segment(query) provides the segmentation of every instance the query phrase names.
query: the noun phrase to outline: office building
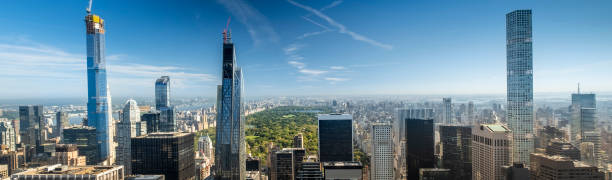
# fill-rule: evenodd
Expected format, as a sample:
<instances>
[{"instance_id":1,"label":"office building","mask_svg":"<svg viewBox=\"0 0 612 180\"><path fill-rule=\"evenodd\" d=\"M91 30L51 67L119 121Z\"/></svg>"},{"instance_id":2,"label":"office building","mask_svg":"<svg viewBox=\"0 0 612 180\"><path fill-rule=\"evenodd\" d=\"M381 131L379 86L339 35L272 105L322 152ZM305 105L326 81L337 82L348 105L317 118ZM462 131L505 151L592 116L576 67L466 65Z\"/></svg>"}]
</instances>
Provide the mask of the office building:
<instances>
[{"instance_id":1,"label":"office building","mask_svg":"<svg viewBox=\"0 0 612 180\"><path fill-rule=\"evenodd\" d=\"M132 169L132 174L163 174L166 179L183 180L191 179L195 177L194 142L194 134L190 133L170 132L159 132L131 138L131 145Z\"/></svg>"},{"instance_id":2,"label":"office building","mask_svg":"<svg viewBox=\"0 0 612 180\"><path fill-rule=\"evenodd\" d=\"M350 114L318 114L318 128L319 148L318 155L320 162L343 161L353 161L353 127L352 123L353 119Z\"/></svg>"},{"instance_id":3,"label":"office building","mask_svg":"<svg viewBox=\"0 0 612 180\"><path fill-rule=\"evenodd\" d=\"M69 126L70 126L69 121L68 113L61 111L60 111L56 113L56 123L55 125L54 134L56 134L56 137L60 137L61 140L61 136L63 133L63 129Z\"/></svg>"},{"instance_id":4,"label":"office building","mask_svg":"<svg viewBox=\"0 0 612 180\"><path fill-rule=\"evenodd\" d=\"M293 173L293 155L292 151L278 151L275 156L275 160L273 162L275 167L275 172L272 172L274 175L271 176L273 180L279 180L292 179L294 178Z\"/></svg>"},{"instance_id":5,"label":"office building","mask_svg":"<svg viewBox=\"0 0 612 180\"><path fill-rule=\"evenodd\" d=\"M175 111L174 107L162 107L159 112L160 112L158 128L159 128L159 132L173 132L177 131L177 124L175 118Z\"/></svg>"},{"instance_id":6,"label":"office building","mask_svg":"<svg viewBox=\"0 0 612 180\"><path fill-rule=\"evenodd\" d=\"M432 119L427 120L421 119L406 119L406 173L408 179L419 179L419 168L434 168L435 157L434 156L434 123Z\"/></svg>"},{"instance_id":7,"label":"office building","mask_svg":"<svg viewBox=\"0 0 612 180\"><path fill-rule=\"evenodd\" d=\"M394 122L393 133L393 138L395 146L394 152L395 156L394 164L395 168L400 170L396 171L395 176L399 178L406 176L405 172L406 166L406 119L434 119L434 113L433 109L429 108L400 108L396 110L396 121ZM433 121L436 122L436 120Z\"/></svg>"},{"instance_id":8,"label":"office building","mask_svg":"<svg viewBox=\"0 0 612 180\"><path fill-rule=\"evenodd\" d=\"M131 99L126 102L126 103L121 113L121 120L117 126L117 141L118 145L116 148L116 155L117 159L116 164L124 166L125 174L127 175L131 175L132 168L131 167L131 138L134 137L145 135L147 131L146 128L146 123L141 121L140 110L135 100Z\"/></svg>"},{"instance_id":9,"label":"office building","mask_svg":"<svg viewBox=\"0 0 612 180\"><path fill-rule=\"evenodd\" d=\"M9 151L15 151L16 149L16 132L10 122L6 122L2 121L4 122L0 122L0 144L5 146L7 147Z\"/></svg>"},{"instance_id":10,"label":"office building","mask_svg":"<svg viewBox=\"0 0 612 180\"><path fill-rule=\"evenodd\" d=\"M299 169L298 169L296 177L296 180L323 180L324 176L323 175L323 170L320 162L303 162Z\"/></svg>"},{"instance_id":11,"label":"office building","mask_svg":"<svg viewBox=\"0 0 612 180\"><path fill-rule=\"evenodd\" d=\"M578 86L578 92L571 95L571 99L572 103L570 107L571 119L570 118L571 132L570 141L575 145L580 143L584 132L595 131L596 113L596 94L585 94L580 92L580 88Z\"/></svg>"},{"instance_id":12,"label":"office building","mask_svg":"<svg viewBox=\"0 0 612 180\"><path fill-rule=\"evenodd\" d=\"M75 144L78 150L78 154L86 157L87 165L93 165L97 164L103 160L99 160L99 150L98 146L100 145L97 140L97 132L95 128L91 127L84 126L82 127L71 127L64 129L63 133L64 139L61 141L65 144Z\"/></svg>"},{"instance_id":13,"label":"office building","mask_svg":"<svg viewBox=\"0 0 612 180\"><path fill-rule=\"evenodd\" d=\"M231 34L227 30L223 32L224 37L223 40L222 83L221 88L218 92L217 121L216 126L215 161L216 170L215 179L246 179L245 162L246 157L245 142L245 119L242 112L243 104L242 89L243 84L242 80L242 72L236 63L236 55L234 45L231 41Z\"/></svg>"},{"instance_id":14,"label":"office building","mask_svg":"<svg viewBox=\"0 0 612 180\"><path fill-rule=\"evenodd\" d=\"M350 161L348 162L323 162L324 175L324 179L332 179L353 180L362 180L363 178L363 166L360 162L356 162Z\"/></svg>"},{"instance_id":15,"label":"office building","mask_svg":"<svg viewBox=\"0 0 612 180\"><path fill-rule=\"evenodd\" d=\"M550 141L549 145L546 148L546 155L553 156L558 155L567 157L573 160L580 160L580 150L576 147L571 144L571 143L563 141L559 139L555 139L555 140Z\"/></svg>"},{"instance_id":16,"label":"office building","mask_svg":"<svg viewBox=\"0 0 612 180\"><path fill-rule=\"evenodd\" d=\"M134 175L136 176L131 176L126 178L126 180L165 180L165 177L162 175Z\"/></svg>"},{"instance_id":17,"label":"office building","mask_svg":"<svg viewBox=\"0 0 612 180\"><path fill-rule=\"evenodd\" d=\"M304 134L300 133L296 135L295 135L293 139L293 148L304 148L303 135Z\"/></svg>"},{"instance_id":18,"label":"office building","mask_svg":"<svg viewBox=\"0 0 612 180\"><path fill-rule=\"evenodd\" d=\"M73 144L57 144L55 147L55 151L53 159L53 163L65 165L70 166L85 166L86 164L86 157L84 156L79 155L77 145Z\"/></svg>"},{"instance_id":19,"label":"office building","mask_svg":"<svg viewBox=\"0 0 612 180\"><path fill-rule=\"evenodd\" d=\"M155 94L156 110L161 110L162 107L166 107L164 108L170 107L170 77L168 76L162 76L156 80L155 85Z\"/></svg>"},{"instance_id":20,"label":"office building","mask_svg":"<svg viewBox=\"0 0 612 180\"><path fill-rule=\"evenodd\" d=\"M505 176L502 166L512 166L512 133L509 128L499 124L482 124L482 125L472 127L472 180L503 180Z\"/></svg>"},{"instance_id":21,"label":"office building","mask_svg":"<svg viewBox=\"0 0 612 180\"><path fill-rule=\"evenodd\" d=\"M208 158L209 160L213 160L213 148L212 144L213 145L211 140L210 137L205 135L206 136L201 136L198 141L198 148L201 156Z\"/></svg>"},{"instance_id":22,"label":"office building","mask_svg":"<svg viewBox=\"0 0 612 180\"><path fill-rule=\"evenodd\" d=\"M88 84L87 117L87 126L94 127L97 132L98 150L98 155L97 160L104 161L111 165L114 161L114 148L112 148L114 136L112 137L114 130L114 124L112 118L112 106L109 88L107 83L105 53L105 23L103 19L97 15L89 13L85 18L86 25L87 53L87 80Z\"/></svg>"},{"instance_id":23,"label":"office building","mask_svg":"<svg viewBox=\"0 0 612 180\"><path fill-rule=\"evenodd\" d=\"M122 166L67 166L59 164L54 165L44 166L41 167L28 169L28 170L10 176L12 180L56 180L60 179L81 180L117 180L124 179L123 168Z\"/></svg>"},{"instance_id":24,"label":"office building","mask_svg":"<svg viewBox=\"0 0 612 180\"><path fill-rule=\"evenodd\" d=\"M439 128L440 137L440 141L442 145L442 167L450 170L450 175L456 179L471 180L472 165L471 142L472 136L471 131L472 131L471 127L467 126L450 126L440 125Z\"/></svg>"},{"instance_id":25,"label":"office building","mask_svg":"<svg viewBox=\"0 0 612 180\"><path fill-rule=\"evenodd\" d=\"M588 165L580 161L574 161L569 158L562 156L549 156L544 154L538 153L533 153L530 157L532 162L530 166L531 179L536 180L548 180L552 179L557 180L604 180L604 173L598 171L597 167Z\"/></svg>"},{"instance_id":26,"label":"office building","mask_svg":"<svg viewBox=\"0 0 612 180\"><path fill-rule=\"evenodd\" d=\"M142 114L141 119L141 121L146 121L147 133L160 132L160 117L161 113L159 112L150 112Z\"/></svg>"},{"instance_id":27,"label":"office building","mask_svg":"<svg viewBox=\"0 0 612 180\"><path fill-rule=\"evenodd\" d=\"M533 152L534 147L533 132L533 74L532 39L532 14L531 10L517 10L506 14L507 64L507 99L506 118L513 135L513 162L529 164L529 154Z\"/></svg>"},{"instance_id":28,"label":"office building","mask_svg":"<svg viewBox=\"0 0 612 180\"><path fill-rule=\"evenodd\" d=\"M260 160L258 158L254 157L248 157L246 160L246 171L259 171L260 169Z\"/></svg>"},{"instance_id":29,"label":"office building","mask_svg":"<svg viewBox=\"0 0 612 180\"><path fill-rule=\"evenodd\" d=\"M23 163L24 159L23 154L22 152L10 151L2 151L2 152L0 155L0 164L4 164L8 166L8 174L11 175L16 172L17 169L21 167L19 166L20 162Z\"/></svg>"},{"instance_id":30,"label":"office building","mask_svg":"<svg viewBox=\"0 0 612 180\"><path fill-rule=\"evenodd\" d=\"M450 173L450 169L429 168L420 168L419 171L419 180L439 180L456 179L456 177L451 176Z\"/></svg>"},{"instance_id":31,"label":"office building","mask_svg":"<svg viewBox=\"0 0 612 180\"><path fill-rule=\"evenodd\" d=\"M452 100L449 96L449 98L443 98L442 111L442 122L440 123L448 124L450 124L449 125L454 123L453 116Z\"/></svg>"},{"instance_id":32,"label":"office building","mask_svg":"<svg viewBox=\"0 0 612 180\"><path fill-rule=\"evenodd\" d=\"M44 141L42 134L42 127L44 127L44 123L43 106L41 105L36 105L34 106L19 106L19 114L20 138L22 146L26 146L31 148L35 148L36 152L43 152L42 144Z\"/></svg>"},{"instance_id":33,"label":"office building","mask_svg":"<svg viewBox=\"0 0 612 180\"><path fill-rule=\"evenodd\" d=\"M392 127L390 124L377 123L372 125L371 129L372 139L372 154L370 162L371 162L371 175L372 179L383 180L393 180L394 178L393 169L394 171L393 164L394 159L393 156L393 143L391 135Z\"/></svg>"}]
</instances>

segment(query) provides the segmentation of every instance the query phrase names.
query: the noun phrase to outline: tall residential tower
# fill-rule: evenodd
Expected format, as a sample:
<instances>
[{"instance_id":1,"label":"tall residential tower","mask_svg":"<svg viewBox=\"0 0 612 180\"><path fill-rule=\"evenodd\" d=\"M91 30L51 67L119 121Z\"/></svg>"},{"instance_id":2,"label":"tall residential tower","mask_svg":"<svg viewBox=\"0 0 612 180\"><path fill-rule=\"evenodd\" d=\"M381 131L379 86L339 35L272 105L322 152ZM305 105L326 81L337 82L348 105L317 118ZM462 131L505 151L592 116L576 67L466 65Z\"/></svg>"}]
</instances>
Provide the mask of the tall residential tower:
<instances>
[{"instance_id":1,"label":"tall residential tower","mask_svg":"<svg viewBox=\"0 0 612 180\"><path fill-rule=\"evenodd\" d=\"M156 80L155 85L155 94L156 110L160 110L162 107L166 107L166 108L170 106L170 77L168 76L162 76Z\"/></svg>"},{"instance_id":2,"label":"tall residential tower","mask_svg":"<svg viewBox=\"0 0 612 180\"><path fill-rule=\"evenodd\" d=\"M234 45L231 41L230 34L226 30L224 33L223 49L222 80L221 91L218 110L218 116L216 130L215 153L215 160L216 170L215 179L225 180L227 179L238 180L245 179L246 168L245 161L246 157L245 144L245 124L242 109L242 76L241 69L236 65L236 61Z\"/></svg>"},{"instance_id":3,"label":"tall residential tower","mask_svg":"<svg viewBox=\"0 0 612 180\"><path fill-rule=\"evenodd\" d=\"M112 119L111 100L109 88L107 84L105 57L105 25L104 20L97 15L88 13L89 14L85 17L86 27L87 55L87 70L88 92L87 112L88 126L95 127L99 146L99 158L102 161L107 160L111 160L107 163L112 163L114 155L114 148L111 147L112 143L112 132L113 126Z\"/></svg>"},{"instance_id":4,"label":"tall residential tower","mask_svg":"<svg viewBox=\"0 0 612 180\"><path fill-rule=\"evenodd\" d=\"M531 10L517 10L506 14L507 56L507 119L509 127L513 133L513 162L529 164L529 154L533 152L534 145L533 120L533 71L532 48L532 14Z\"/></svg>"}]
</instances>

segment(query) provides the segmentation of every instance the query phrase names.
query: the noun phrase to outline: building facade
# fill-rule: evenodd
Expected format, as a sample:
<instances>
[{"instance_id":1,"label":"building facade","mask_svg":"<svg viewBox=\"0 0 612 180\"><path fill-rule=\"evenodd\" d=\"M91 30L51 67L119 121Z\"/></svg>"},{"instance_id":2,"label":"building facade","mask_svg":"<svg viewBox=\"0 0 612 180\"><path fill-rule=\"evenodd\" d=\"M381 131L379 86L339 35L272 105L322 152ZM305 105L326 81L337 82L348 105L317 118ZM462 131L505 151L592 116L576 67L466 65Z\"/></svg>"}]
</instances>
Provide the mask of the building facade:
<instances>
[{"instance_id":1,"label":"building facade","mask_svg":"<svg viewBox=\"0 0 612 180\"><path fill-rule=\"evenodd\" d=\"M19 106L19 115L20 119L19 124L19 130L20 138L22 146L26 146L31 148L35 148L38 152L42 152L42 144L44 140L42 138L42 132L41 127L44 127L44 123L43 106L41 105L36 105L32 106Z\"/></svg>"},{"instance_id":2,"label":"building facade","mask_svg":"<svg viewBox=\"0 0 612 180\"><path fill-rule=\"evenodd\" d=\"M105 23L103 19L97 15L93 14L88 14L85 18L86 25L87 55L87 74L88 90L87 113L87 126L95 127L97 134L97 141L99 142L98 151L99 160L107 161L109 165L112 164L114 159L114 148L110 147L113 145L113 139L114 125L112 119L111 98L109 88L107 83L105 53Z\"/></svg>"},{"instance_id":3,"label":"building facade","mask_svg":"<svg viewBox=\"0 0 612 180\"><path fill-rule=\"evenodd\" d=\"M448 126L440 125L439 128L440 137L440 141L442 145L442 164L443 168L450 170L450 175L456 179L470 180L472 178L471 174L472 170L472 163L471 144L472 136L471 131L472 131L471 127L467 126Z\"/></svg>"},{"instance_id":4,"label":"building facade","mask_svg":"<svg viewBox=\"0 0 612 180\"><path fill-rule=\"evenodd\" d=\"M427 120L421 119L410 119L410 118L406 120L406 174L408 179L419 179L419 168L434 168L435 161L434 152L434 123L432 119Z\"/></svg>"},{"instance_id":5,"label":"building facade","mask_svg":"<svg viewBox=\"0 0 612 180\"><path fill-rule=\"evenodd\" d=\"M513 133L513 162L517 162L529 164L529 154L533 152L534 145L533 120L533 69L532 46L532 15L531 10L517 10L506 14L507 52L507 106L506 111L508 124Z\"/></svg>"},{"instance_id":6,"label":"building facade","mask_svg":"<svg viewBox=\"0 0 612 180\"><path fill-rule=\"evenodd\" d=\"M472 180L503 180L505 177L503 166L512 166L512 133L510 129L500 124L484 124L477 126L472 127Z\"/></svg>"},{"instance_id":7,"label":"building facade","mask_svg":"<svg viewBox=\"0 0 612 180\"><path fill-rule=\"evenodd\" d=\"M188 180L195 177L194 138L194 134L190 133L172 132L160 132L148 134L143 136L135 137L131 139L132 174L163 174L166 179L181 180Z\"/></svg>"},{"instance_id":8,"label":"building facade","mask_svg":"<svg viewBox=\"0 0 612 180\"><path fill-rule=\"evenodd\" d=\"M370 176L371 174L372 179L381 180L394 180L394 173L393 163L394 159L393 152L393 143L391 135L392 130L392 126L389 124L373 124L371 129L372 139L372 145L371 168L370 166L371 171Z\"/></svg>"},{"instance_id":9,"label":"building facade","mask_svg":"<svg viewBox=\"0 0 612 180\"><path fill-rule=\"evenodd\" d=\"M55 147L55 151L53 161L53 163L65 165L70 166L85 166L86 164L86 158L85 156L81 156L79 155L77 145L73 144L57 144Z\"/></svg>"},{"instance_id":10,"label":"building facade","mask_svg":"<svg viewBox=\"0 0 612 180\"><path fill-rule=\"evenodd\" d=\"M60 111L56 113L56 123L54 133L57 136L61 138L61 137L63 133L63 129L69 126L70 126L69 121L68 113L61 111Z\"/></svg>"},{"instance_id":11,"label":"building facade","mask_svg":"<svg viewBox=\"0 0 612 180\"><path fill-rule=\"evenodd\" d=\"M63 135L65 138L61 140L65 144L73 144L77 145L79 155L86 157L87 165L93 165L97 164L103 160L99 160L99 150L98 146L100 145L97 140L97 132L95 128L91 127L84 126L82 127L72 127L68 128L63 131Z\"/></svg>"},{"instance_id":12,"label":"building facade","mask_svg":"<svg viewBox=\"0 0 612 180\"><path fill-rule=\"evenodd\" d=\"M159 110L163 107L170 107L170 77L168 76L162 76L156 80L155 85L155 95L156 109Z\"/></svg>"},{"instance_id":13,"label":"building facade","mask_svg":"<svg viewBox=\"0 0 612 180\"><path fill-rule=\"evenodd\" d=\"M145 135L147 131L146 128L146 123L141 121L140 110L135 100L130 99L126 103L121 113L121 120L117 126L117 141L118 145L116 149L117 160L116 164L124 166L125 174L127 175L131 175L132 168L131 167L131 138L134 137Z\"/></svg>"},{"instance_id":14,"label":"building facade","mask_svg":"<svg viewBox=\"0 0 612 180\"><path fill-rule=\"evenodd\" d=\"M234 45L231 41L229 32L224 32L223 48L222 77L222 84L218 96L218 111L216 127L215 160L216 170L215 179L225 180L226 179L245 179L246 175L245 158L246 160L245 139L245 121L243 113L242 98L242 72L236 63L236 55Z\"/></svg>"},{"instance_id":15,"label":"building facade","mask_svg":"<svg viewBox=\"0 0 612 180\"><path fill-rule=\"evenodd\" d=\"M453 113L452 100L449 96L449 98L443 98L442 111L442 123L449 125L454 123L453 117Z\"/></svg>"},{"instance_id":16,"label":"building facade","mask_svg":"<svg viewBox=\"0 0 612 180\"><path fill-rule=\"evenodd\" d=\"M345 161L353 161L353 124L352 126L353 119L351 114L318 114L318 128L319 148L318 155L320 162Z\"/></svg>"},{"instance_id":17,"label":"building facade","mask_svg":"<svg viewBox=\"0 0 612 180\"><path fill-rule=\"evenodd\" d=\"M57 165L52 165L29 169L23 172L18 173L11 176L11 180L56 180L60 179L81 180L118 180L126 178L123 173L123 167L121 166L63 166L60 164L55 164Z\"/></svg>"},{"instance_id":18,"label":"building facade","mask_svg":"<svg viewBox=\"0 0 612 180\"><path fill-rule=\"evenodd\" d=\"M0 122L0 143L1 145L5 145L8 149L10 151L15 151L16 149L16 134L15 130L11 124L10 122Z\"/></svg>"},{"instance_id":19,"label":"building facade","mask_svg":"<svg viewBox=\"0 0 612 180\"><path fill-rule=\"evenodd\" d=\"M548 180L552 179L557 180L603 180L605 176L603 172L598 171L597 167L588 165L580 161L574 161L566 157L560 156L549 156L544 154L538 153L534 153L530 155L531 160L530 173L531 179L536 180Z\"/></svg>"}]
</instances>

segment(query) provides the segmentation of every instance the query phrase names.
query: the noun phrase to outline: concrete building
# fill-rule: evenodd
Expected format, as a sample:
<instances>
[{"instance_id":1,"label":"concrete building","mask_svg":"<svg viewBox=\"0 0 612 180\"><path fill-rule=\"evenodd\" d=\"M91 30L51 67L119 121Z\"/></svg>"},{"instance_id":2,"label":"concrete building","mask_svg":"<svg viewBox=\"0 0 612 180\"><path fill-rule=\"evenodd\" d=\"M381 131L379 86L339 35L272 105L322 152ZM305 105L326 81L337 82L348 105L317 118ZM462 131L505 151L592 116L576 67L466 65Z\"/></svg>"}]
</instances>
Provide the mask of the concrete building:
<instances>
[{"instance_id":1,"label":"concrete building","mask_svg":"<svg viewBox=\"0 0 612 180\"><path fill-rule=\"evenodd\" d=\"M62 137L64 127L65 128L69 126L70 125L69 120L68 113L61 111L60 111L56 113L56 122L54 132L55 135L56 133L56 136L60 137L60 140Z\"/></svg>"},{"instance_id":2,"label":"concrete building","mask_svg":"<svg viewBox=\"0 0 612 180\"><path fill-rule=\"evenodd\" d=\"M64 166L60 164L55 164L57 165L52 165L29 169L23 172L11 175L11 180L56 180L60 179L81 180L120 180L125 178L122 166L74 166L72 167L68 166Z\"/></svg>"},{"instance_id":3,"label":"concrete building","mask_svg":"<svg viewBox=\"0 0 612 180\"><path fill-rule=\"evenodd\" d=\"M571 143L567 142L557 139L550 141L549 145L546 148L546 154L551 156L558 155L567 157L573 160L580 160L580 150L576 147L571 144Z\"/></svg>"},{"instance_id":4,"label":"concrete building","mask_svg":"<svg viewBox=\"0 0 612 180\"><path fill-rule=\"evenodd\" d=\"M419 171L419 180L439 180L456 179L456 177L451 176L450 173L450 169L429 168L420 168Z\"/></svg>"},{"instance_id":5,"label":"concrete building","mask_svg":"<svg viewBox=\"0 0 612 180\"><path fill-rule=\"evenodd\" d=\"M531 163L530 167L531 177L532 180L548 180L552 179L557 180L603 180L605 176L603 172L599 172L597 167L588 165L582 162L578 161L574 161L569 158L561 156L549 156L544 154L538 153L534 153L530 155Z\"/></svg>"},{"instance_id":6,"label":"concrete building","mask_svg":"<svg viewBox=\"0 0 612 180\"><path fill-rule=\"evenodd\" d=\"M97 164L101 162L99 154L99 147L98 149L99 144L96 137L97 136L97 132L95 128L86 126L80 127L71 127L64 129L63 133L64 139L61 141L65 144L74 144L77 146L79 155L85 156L87 161L87 165L93 165Z\"/></svg>"},{"instance_id":7,"label":"concrete building","mask_svg":"<svg viewBox=\"0 0 612 180\"><path fill-rule=\"evenodd\" d=\"M293 148L304 148L304 144L303 135L304 134L300 133L296 135L295 135L293 139Z\"/></svg>"},{"instance_id":8,"label":"concrete building","mask_svg":"<svg viewBox=\"0 0 612 180\"><path fill-rule=\"evenodd\" d=\"M16 132L13 126L10 122L0 122L0 144L3 145L7 147L9 151L15 151L16 149Z\"/></svg>"},{"instance_id":9,"label":"concrete building","mask_svg":"<svg viewBox=\"0 0 612 180\"><path fill-rule=\"evenodd\" d=\"M55 147L54 159L53 163L58 164L60 164L70 166L85 166L87 161L85 156L80 156L78 150L77 146L73 144L57 144Z\"/></svg>"},{"instance_id":10,"label":"concrete building","mask_svg":"<svg viewBox=\"0 0 612 180\"><path fill-rule=\"evenodd\" d=\"M297 170L296 180L323 180L324 176L323 175L323 170L320 162L303 162L298 171Z\"/></svg>"},{"instance_id":11,"label":"concrete building","mask_svg":"<svg viewBox=\"0 0 612 180\"><path fill-rule=\"evenodd\" d=\"M472 127L472 180L503 180L505 176L503 170L503 166L508 166L512 165L512 133L509 128L499 124L482 124L482 125Z\"/></svg>"},{"instance_id":12,"label":"concrete building","mask_svg":"<svg viewBox=\"0 0 612 180\"><path fill-rule=\"evenodd\" d=\"M372 144L371 167L370 167L372 179L381 180L394 180L393 155L393 143L391 135L392 130L392 126L390 124L380 123L376 123L371 125Z\"/></svg>"},{"instance_id":13,"label":"concrete building","mask_svg":"<svg viewBox=\"0 0 612 180\"><path fill-rule=\"evenodd\" d=\"M505 180L529 180L530 178L530 173L528 168L525 165L516 163L511 166L504 166L502 167L505 175Z\"/></svg>"}]
</instances>

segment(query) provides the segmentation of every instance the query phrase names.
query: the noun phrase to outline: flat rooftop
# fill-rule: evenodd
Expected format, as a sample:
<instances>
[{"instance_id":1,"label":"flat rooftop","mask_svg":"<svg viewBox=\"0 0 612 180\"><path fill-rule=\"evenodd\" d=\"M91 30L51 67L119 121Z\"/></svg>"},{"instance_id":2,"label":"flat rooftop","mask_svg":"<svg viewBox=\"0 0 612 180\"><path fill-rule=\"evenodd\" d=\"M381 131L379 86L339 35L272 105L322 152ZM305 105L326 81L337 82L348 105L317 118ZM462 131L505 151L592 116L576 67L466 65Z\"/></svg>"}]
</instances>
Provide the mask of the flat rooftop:
<instances>
[{"instance_id":1,"label":"flat rooftop","mask_svg":"<svg viewBox=\"0 0 612 180\"><path fill-rule=\"evenodd\" d=\"M504 126L499 124L484 124L481 126L483 126L492 132L511 132L511 130Z\"/></svg>"},{"instance_id":2,"label":"flat rooftop","mask_svg":"<svg viewBox=\"0 0 612 180\"><path fill-rule=\"evenodd\" d=\"M351 120L353 119L351 114L343 114L334 113L330 114L318 114L318 119L321 120Z\"/></svg>"},{"instance_id":3,"label":"flat rooftop","mask_svg":"<svg viewBox=\"0 0 612 180\"><path fill-rule=\"evenodd\" d=\"M95 175L100 174L115 168L119 168L121 166L68 166L48 165L50 166L45 166L33 169L28 170L20 173L14 175Z\"/></svg>"}]
</instances>

